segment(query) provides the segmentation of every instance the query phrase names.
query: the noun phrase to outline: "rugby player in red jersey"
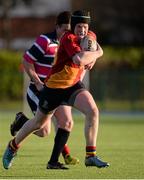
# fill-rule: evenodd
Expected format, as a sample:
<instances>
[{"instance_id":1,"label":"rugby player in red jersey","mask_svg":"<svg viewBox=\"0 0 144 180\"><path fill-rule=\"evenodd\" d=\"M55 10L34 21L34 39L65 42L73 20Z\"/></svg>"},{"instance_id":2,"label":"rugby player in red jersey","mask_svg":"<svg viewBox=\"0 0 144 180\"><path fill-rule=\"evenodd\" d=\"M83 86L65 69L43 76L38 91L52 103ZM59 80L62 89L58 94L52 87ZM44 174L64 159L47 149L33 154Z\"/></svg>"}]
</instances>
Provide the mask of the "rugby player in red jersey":
<instances>
[{"instance_id":1,"label":"rugby player in red jersey","mask_svg":"<svg viewBox=\"0 0 144 180\"><path fill-rule=\"evenodd\" d=\"M88 33L90 21L90 14L86 11L75 11L71 17L71 31L65 33L63 37L61 38L60 43L55 59L52 69L51 73L45 81L45 85L40 95L40 99L38 108L33 120L27 121L13 140L11 140L7 147L3 156L3 165L5 169L10 168L13 160L16 154L24 139L34 131L44 127L47 122L52 120L51 119L57 107L64 103L72 107L76 108L85 115L85 137L86 147L85 166L94 166L100 168L108 167L109 163L103 161L97 156L96 149L96 144L98 131L99 121L99 112L96 104L92 96L88 90L86 90L84 86L80 80L85 68L91 69L98 58L103 55L103 51L99 45L96 51L83 51L80 45L80 40L85 37ZM47 169L68 169L64 165L58 162L59 156L62 150L68 139L70 132L64 128L65 124L61 124L57 131L55 142L50 160L49 160L47 165ZM54 102L53 97L56 97Z\"/></svg>"},{"instance_id":2,"label":"rugby player in red jersey","mask_svg":"<svg viewBox=\"0 0 144 180\"><path fill-rule=\"evenodd\" d=\"M64 11L59 14L56 19L56 28L54 32L39 35L36 40L31 47L31 48L26 51L23 57L24 57L23 63L25 70L29 76L30 78L30 83L27 90L27 101L31 110L34 115L36 111L38 106L40 94L40 91L43 89L44 83L45 78L50 74L55 55L57 51L59 40L63 33L66 31L70 29L70 12L66 11ZM53 120L56 132L59 126L59 122L62 121L62 122L67 121L64 119L69 119L67 122L68 129L70 132L73 126L73 121L71 113L71 108L72 107L63 105L58 108L54 113L55 119L53 119ZM23 112L16 113L16 117L10 128L11 134L13 136L17 135L16 134L24 124L25 122L29 120L24 114ZM70 153L70 149L66 143L62 152L63 157L66 164L75 164L80 163L78 159L71 156ZM40 130L33 133L38 136L43 137L49 134L51 129L51 121L46 122L48 123ZM55 98L54 96L53 99Z\"/></svg>"}]
</instances>

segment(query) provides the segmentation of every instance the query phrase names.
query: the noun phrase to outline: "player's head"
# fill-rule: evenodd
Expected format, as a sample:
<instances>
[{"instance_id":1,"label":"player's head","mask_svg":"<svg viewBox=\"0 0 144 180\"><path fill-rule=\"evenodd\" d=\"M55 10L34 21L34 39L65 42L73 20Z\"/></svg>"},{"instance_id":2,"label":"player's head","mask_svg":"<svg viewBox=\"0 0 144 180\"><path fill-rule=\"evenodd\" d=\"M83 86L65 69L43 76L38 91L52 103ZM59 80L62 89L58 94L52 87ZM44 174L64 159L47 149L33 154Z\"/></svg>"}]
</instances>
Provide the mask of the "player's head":
<instances>
[{"instance_id":1,"label":"player's head","mask_svg":"<svg viewBox=\"0 0 144 180\"><path fill-rule=\"evenodd\" d=\"M84 37L87 34L89 27L91 19L90 14L88 11L84 11L78 10L79 11L74 11L72 15L71 16L71 29L73 33L79 36L81 36L80 38Z\"/></svg>"},{"instance_id":2,"label":"player's head","mask_svg":"<svg viewBox=\"0 0 144 180\"><path fill-rule=\"evenodd\" d=\"M65 31L70 30L70 26L71 14L69 11L64 11L62 12L57 16L56 21L56 30L58 37L62 36L62 35Z\"/></svg>"}]
</instances>

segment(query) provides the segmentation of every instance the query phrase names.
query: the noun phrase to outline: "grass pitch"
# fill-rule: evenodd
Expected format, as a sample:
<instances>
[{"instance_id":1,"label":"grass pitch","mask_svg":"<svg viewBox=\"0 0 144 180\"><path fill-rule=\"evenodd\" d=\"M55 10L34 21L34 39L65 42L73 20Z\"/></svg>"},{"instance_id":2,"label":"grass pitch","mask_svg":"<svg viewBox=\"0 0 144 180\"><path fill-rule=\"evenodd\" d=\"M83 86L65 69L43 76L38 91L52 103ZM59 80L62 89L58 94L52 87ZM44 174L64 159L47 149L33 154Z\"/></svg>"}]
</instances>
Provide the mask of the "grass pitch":
<instances>
[{"instance_id":1,"label":"grass pitch","mask_svg":"<svg viewBox=\"0 0 144 180\"><path fill-rule=\"evenodd\" d=\"M8 170L3 169L2 162L2 156L8 142L11 138L9 130L10 123L14 118L14 112L0 112L0 179L144 179L144 115L136 115L132 114L128 115L118 114L112 115L106 114L102 114L100 118L100 125L97 146L97 153L101 158L110 163L110 168L99 169L94 167L90 167L86 168L84 165L85 147L85 143L83 130L84 124L83 115L75 115L74 118L75 124L68 143L71 149L71 154L79 158L80 160L80 164L73 166L71 165L69 170L47 170L46 165L51 153L54 139L54 132L52 128L52 134L48 137L43 138L39 138L34 135L32 135L26 140L18 153L18 155L15 159L12 167ZM62 163L64 161L62 157L60 159Z\"/></svg>"}]
</instances>

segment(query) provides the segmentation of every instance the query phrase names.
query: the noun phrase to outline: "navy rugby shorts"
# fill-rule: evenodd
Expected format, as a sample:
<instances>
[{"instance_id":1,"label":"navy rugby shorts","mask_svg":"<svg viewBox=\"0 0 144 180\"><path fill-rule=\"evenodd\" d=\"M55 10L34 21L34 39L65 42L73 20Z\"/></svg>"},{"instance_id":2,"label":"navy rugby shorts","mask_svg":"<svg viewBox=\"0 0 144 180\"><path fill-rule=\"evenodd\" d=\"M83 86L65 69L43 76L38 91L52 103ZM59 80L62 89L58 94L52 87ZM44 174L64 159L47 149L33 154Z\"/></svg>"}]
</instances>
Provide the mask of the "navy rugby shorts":
<instances>
[{"instance_id":1,"label":"navy rugby shorts","mask_svg":"<svg viewBox=\"0 0 144 180\"><path fill-rule=\"evenodd\" d=\"M35 85L31 83L30 84L27 90L27 101L29 105L29 107L30 107L32 112L33 112L34 115L36 111L39 103L40 91L38 91Z\"/></svg>"}]
</instances>

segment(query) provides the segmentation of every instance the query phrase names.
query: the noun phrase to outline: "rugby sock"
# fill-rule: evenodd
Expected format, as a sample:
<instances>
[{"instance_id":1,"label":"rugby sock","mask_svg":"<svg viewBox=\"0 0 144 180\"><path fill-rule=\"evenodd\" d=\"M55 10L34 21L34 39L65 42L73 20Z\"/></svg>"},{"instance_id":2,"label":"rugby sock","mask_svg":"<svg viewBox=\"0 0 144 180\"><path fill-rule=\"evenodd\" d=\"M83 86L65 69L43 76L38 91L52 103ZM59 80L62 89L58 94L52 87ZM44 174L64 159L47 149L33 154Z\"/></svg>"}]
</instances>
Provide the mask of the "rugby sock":
<instances>
[{"instance_id":1,"label":"rugby sock","mask_svg":"<svg viewBox=\"0 0 144 180\"><path fill-rule=\"evenodd\" d=\"M86 146L86 158L93 156L97 155L96 154L96 146Z\"/></svg>"},{"instance_id":2,"label":"rugby sock","mask_svg":"<svg viewBox=\"0 0 144 180\"><path fill-rule=\"evenodd\" d=\"M53 149L51 157L49 163L52 164L58 162L58 161L60 154L62 151L64 147L64 146L66 143L68 139L70 132L60 128L58 128L57 133L55 137L55 140Z\"/></svg>"},{"instance_id":3,"label":"rugby sock","mask_svg":"<svg viewBox=\"0 0 144 180\"><path fill-rule=\"evenodd\" d=\"M63 157L65 157L65 156L70 154L70 149L67 144L65 144L62 152Z\"/></svg>"},{"instance_id":4,"label":"rugby sock","mask_svg":"<svg viewBox=\"0 0 144 180\"><path fill-rule=\"evenodd\" d=\"M16 138L12 139L9 143L10 148L14 151L14 152L18 150L20 146L15 143L15 139Z\"/></svg>"}]
</instances>

